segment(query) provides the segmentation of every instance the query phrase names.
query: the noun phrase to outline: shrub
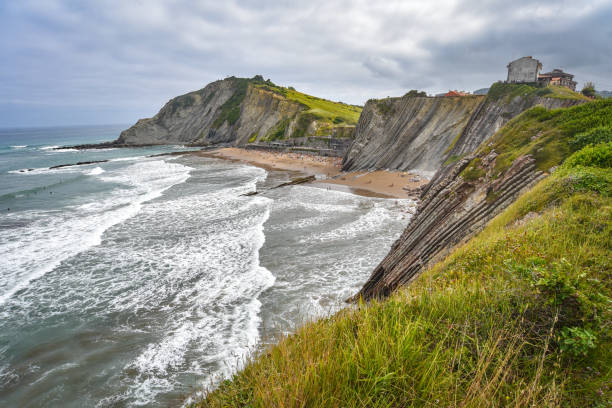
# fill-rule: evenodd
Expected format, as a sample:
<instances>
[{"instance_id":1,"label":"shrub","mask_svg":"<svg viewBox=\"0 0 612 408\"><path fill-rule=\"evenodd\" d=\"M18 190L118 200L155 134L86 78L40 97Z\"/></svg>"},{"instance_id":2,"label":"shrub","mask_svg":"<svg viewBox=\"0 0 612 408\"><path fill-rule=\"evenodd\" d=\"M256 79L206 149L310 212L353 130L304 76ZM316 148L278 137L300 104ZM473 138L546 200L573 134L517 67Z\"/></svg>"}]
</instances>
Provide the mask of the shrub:
<instances>
[{"instance_id":1,"label":"shrub","mask_svg":"<svg viewBox=\"0 0 612 408\"><path fill-rule=\"evenodd\" d=\"M597 337L590 330L577 327L565 327L561 330L560 341L559 340L561 352L567 352L574 356L586 356L590 349L595 349Z\"/></svg>"},{"instance_id":2,"label":"shrub","mask_svg":"<svg viewBox=\"0 0 612 408\"><path fill-rule=\"evenodd\" d=\"M586 83L581 92L584 95L591 98L595 97L596 93L595 87L593 83L591 82L586 82Z\"/></svg>"},{"instance_id":3,"label":"shrub","mask_svg":"<svg viewBox=\"0 0 612 408\"><path fill-rule=\"evenodd\" d=\"M595 145L601 143L612 142L612 126L602 126L589 130L589 131L580 133L574 136L569 142L570 147L575 151L579 150L588 145Z\"/></svg>"},{"instance_id":4,"label":"shrub","mask_svg":"<svg viewBox=\"0 0 612 408\"><path fill-rule=\"evenodd\" d=\"M411 90L404 95L404 97L425 97L427 96L426 92L422 91L414 90L415 89Z\"/></svg>"},{"instance_id":5,"label":"shrub","mask_svg":"<svg viewBox=\"0 0 612 408\"><path fill-rule=\"evenodd\" d=\"M485 175L485 171L480 166L481 162L481 158L474 158L470 164L460 174L464 180L468 181L472 181L476 180Z\"/></svg>"},{"instance_id":6,"label":"shrub","mask_svg":"<svg viewBox=\"0 0 612 408\"><path fill-rule=\"evenodd\" d=\"M584 166L606 168L612 168L612 142L602 143L594 146L590 145L575 153L566 160L566 163L568 167Z\"/></svg>"},{"instance_id":7,"label":"shrub","mask_svg":"<svg viewBox=\"0 0 612 408\"><path fill-rule=\"evenodd\" d=\"M391 116L395 111L393 104L393 102L389 99L384 99L382 100L378 100L376 103L377 109L382 116L386 117Z\"/></svg>"},{"instance_id":8,"label":"shrub","mask_svg":"<svg viewBox=\"0 0 612 408\"><path fill-rule=\"evenodd\" d=\"M553 91L549 88L542 88L535 91L535 95L542 97L553 93Z\"/></svg>"}]
</instances>

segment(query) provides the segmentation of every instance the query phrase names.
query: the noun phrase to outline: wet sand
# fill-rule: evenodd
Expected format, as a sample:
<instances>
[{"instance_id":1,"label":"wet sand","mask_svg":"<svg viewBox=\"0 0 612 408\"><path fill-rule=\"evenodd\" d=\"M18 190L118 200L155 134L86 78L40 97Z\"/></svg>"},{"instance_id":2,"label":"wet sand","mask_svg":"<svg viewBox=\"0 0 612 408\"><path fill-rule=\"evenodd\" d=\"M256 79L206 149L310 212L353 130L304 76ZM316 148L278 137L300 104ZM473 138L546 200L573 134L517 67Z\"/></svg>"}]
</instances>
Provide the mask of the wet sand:
<instances>
[{"instance_id":1,"label":"wet sand","mask_svg":"<svg viewBox=\"0 0 612 408\"><path fill-rule=\"evenodd\" d=\"M415 189L422 185L426 184L428 180L418 175L407 172L400 172L379 170L370 172L365 171L355 172L341 172L341 158L316 156L297 153L273 152L261 150L234 148L222 148L220 149L193 153L198 156L211 157L246 162L270 170L283 170L292 171L306 175L316 175L318 180L310 184L316 187L345 191L360 195L389 198L412 198L416 195L406 189Z\"/></svg>"}]
</instances>

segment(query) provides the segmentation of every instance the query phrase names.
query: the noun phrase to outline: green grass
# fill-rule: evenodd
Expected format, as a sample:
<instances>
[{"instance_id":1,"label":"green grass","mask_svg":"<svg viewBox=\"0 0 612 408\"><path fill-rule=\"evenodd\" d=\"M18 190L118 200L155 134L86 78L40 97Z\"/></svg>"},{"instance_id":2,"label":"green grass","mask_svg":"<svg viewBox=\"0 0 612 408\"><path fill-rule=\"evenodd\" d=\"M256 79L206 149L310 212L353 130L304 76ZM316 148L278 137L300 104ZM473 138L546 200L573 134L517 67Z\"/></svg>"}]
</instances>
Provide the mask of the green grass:
<instances>
[{"instance_id":1,"label":"green grass","mask_svg":"<svg viewBox=\"0 0 612 408\"><path fill-rule=\"evenodd\" d=\"M356 125L363 107L326 100L302 93L291 87L287 88L276 85L269 80L264 80L260 75L252 78L228 78L234 82L235 93L221 106L221 112L212 125L215 129L226 123L233 126L240 117L242 103L250 86L272 93L291 101L299 103L305 109L297 114L297 123L291 135L284 135L284 129L288 124L284 117L262 140L267 141L280 139L279 130L283 127L283 136L290 137L299 137L306 136L306 131L312 122L316 120L319 125L317 135L327 135L337 126ZM176 103L182 106L189 102L193 103L189 94Z\"/></svg>"},{"instance_id":2,"label":"green grass","mask_svg":"<svg viewBox=\"0 0 612 408\"><path fill-rule=\"evenodd\" d=\"M470 163L460 174L463 178L465 180L469 181L473 181L477 180L485 175L485 171L480 166L481 162L481 158L474 158Z\"/></svg>"},{"instance_id":3,"label":"green grass","mask_svg":"<svg viewBox=\"0 0 612 408\"><path fill-rule=\"evenodd\" d=\"M457 134L451 143L448 147L444 152L444 154L446 154L452 151L452 149L453 149L460 138L463 132L463 130Z\"/></svg>"},{"instance_id":4,"label":"green grass","mask_svg":"<svg viewBox=\"0 0 612 408\"><path fill-rule=\"evenodd\" d=\"M536 160L536 165L539 170L546 171L559 164L575 150L589 143L605 141L609 140L610 136L609 130L612 125L612 100L598 100L592 102L579 105L570 108L550 110L537 106L526 111L513 119L495 135L490 139L489 143L481 147L477 153L479 157L483 157L493 150L498 153L493 176L497 177L504 173L514 160L520 156L531 154ZM478 167L477 158L470 164L471 168Z\"/></svg>"},{"instance_id":5,"label":"green grass","mask_svg":"<svg viewBox=\"0 0 612 408\"><path fill-rule=\"evenodd\" d=\"M346 104L341 102L335 102L309 95L295 90L290 87L288 88L267 84L254 84L255 87L273 92L290 100L299 103L305 107L304 114L313 116L318 120L329 122L331 124L338 124L342 123L348 125L355 125L358 121L362 108L359 106Z\"/></svg>"},{"instance_id":6,"label":"green grass","mask_svg":"<svg viewBox=\"0 0 612 408\"><path fill-rule=\"evenodd\" d=\"M541 97L561 99L583 100L590 101L590 99L579 93L571 90L565 87L551 85L546 87L541 87L536 84L514 84L498 82L492 85L487 95L487 101L498 101L502 100L508 103L518 96L525 98L530 97Z\"/></svg>"},{"instance_id":7,"label":"green grass","mask_svg":"<svg viewBox=\"0 0 612 408\"><path fill-rule=\"evenodd\" d=\"M612 151L611 143L593 143L575 153L550 176L543 180L490 222L483 231L422 274L410 286L402 288L386 300L357 305L325 319L310 323L257 355L242 370L195 406L202 407L602 407L612 404L611 270L612 266L612 173L608 160ZM568 109L571 113L551 112L547 120L558 135L571 139L589 124L597 122L608 105L583 106L593 117L588 119L580 109ZM532 117L533 112L513 124Z\"/></svg>"},{"instance_id":8,"label":"green grass","mask_svg":"<svg viewBox=\"0 0 612 408\"><path fill-rule=\"evenodd\" d=\"M261 141L265 142L269 142L282 139L285 137L287 126L288 128L291 118L284 118L279 121L275 126L270 129L266 135L261 138Z\"/></svg>"},{"instance_id":9,"label":"green grass","mask_svg":"<svg viewBox=\"0 0 612 408\"><path fill-rule=\"evenodd\" d=\"M387 300L359 305L356 309L343 311L329 318L308 324L259 355L229 381L225 382L200 403L200 407L438 407L525 407L529 406L600 407L609 406L612 359L610 329L610 280L612 240L612 201L609 192L603 193L577 181L576 175L586 169L567 167L540 183L490 223L484 231ZM610 179L610 169L588 168L592 176ZM523 221L526 214L536 215Z\"/></svg>"},{"instance_id":10,"label":"green grass","mask_svg":"<svg viewBox=\"0 0 612 408\"><path fill-rule=\"evenodd\" d=\"M234 83L234 87L235 89L233 94L221 107L221 112L212 125L213 128L218 128L226 122L231 126L235 124L240 117L241 105L245 97L250 83L255 81L254 79L238 78L232 77L231 79Z\"/></svg>"}]
</instances>

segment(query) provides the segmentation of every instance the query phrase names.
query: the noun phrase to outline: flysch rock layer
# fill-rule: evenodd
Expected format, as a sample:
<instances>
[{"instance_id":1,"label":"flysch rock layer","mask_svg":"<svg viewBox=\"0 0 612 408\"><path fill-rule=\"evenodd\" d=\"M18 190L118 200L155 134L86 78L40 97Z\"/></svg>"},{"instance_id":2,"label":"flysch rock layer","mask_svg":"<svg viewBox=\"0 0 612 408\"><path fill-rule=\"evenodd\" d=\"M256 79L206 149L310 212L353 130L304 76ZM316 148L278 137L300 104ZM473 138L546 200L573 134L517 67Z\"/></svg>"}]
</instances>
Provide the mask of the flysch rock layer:
<instances>
[{"instance_id":1,"label":"flysch rock layer","mask_svg":"<svg viewBox=\"0 0 612 408\"><path fill-rule=\"evenodd\" d=\"M229 78L210 83L203 89L173 98L152 118L142 119L128 129L122 132L116 143L122 145L181 144L189 144L208 145L222 143L245 145L253 134L265 134L281 119L295 116L300 111L306 109L303 105L289 100L272 92L249 85L245 96L238 104L240 112L237 121L232 124L226 120L220 124L216 122L222 113L224 104L238 93L241 79L237 78Z\"/></svg>"},{"instance_id":2,"label":"flysch rock layer","mask_svg":"<svg viewBox=\"0 0 612 408\"><path fill-rule=\"evenodd\" d=\"M421 194L420 203L414 216L401 236L393 245L389 253L375 269L361 290L354 296L353 300L361 298L368 299L385 297L398 287L411 281L428 265L437 258L484 228L488 222L507 207L521 194L546 175L535 168L535 160L530 156L521 156L498 178L492 178L492 171L495 165L496 152L492 151L484 157L480 157L483 176L476 180L464 180L460 174L476 156L477 149L511 119L528 108L539 105L549 108L568 107L584 101L533 97L525 98L519 96L510 101L504 100L494 101L490 99L484 100L477 108L459 137L445 155L444 160L456 157L450 164L442 165Z\"/></svg>"},{"instance_id":3,"label":"flysch rock layer","mask_svg":"<svg viewBox=\"0 0 612 408\"><path fill-rule=\"evenodd\" d=\"M386 169L406 171L419 171L429 173L435 172L444 161L448 148L465 127L484 99L484 96L450 97L421 97L405 96L403 97L368 101L364 107L355 132L355 138L343 162L343 170L348 171L372 169Z\"/></svg>"}]
</instances>

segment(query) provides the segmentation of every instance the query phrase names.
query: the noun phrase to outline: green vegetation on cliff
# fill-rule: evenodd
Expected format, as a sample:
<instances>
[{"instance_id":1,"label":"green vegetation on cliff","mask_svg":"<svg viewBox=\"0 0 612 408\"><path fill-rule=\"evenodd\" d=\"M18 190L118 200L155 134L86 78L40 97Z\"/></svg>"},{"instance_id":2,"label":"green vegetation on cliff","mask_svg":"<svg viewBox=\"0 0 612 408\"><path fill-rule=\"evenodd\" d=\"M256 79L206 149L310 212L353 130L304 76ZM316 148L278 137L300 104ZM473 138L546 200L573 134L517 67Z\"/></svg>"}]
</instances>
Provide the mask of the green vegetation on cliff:
<instances>
[{"instance_id":1,"label":"green vegetation on cliff","mask_svg":"<svg viewBox=\"0 0 612 408\"><path fill-rule=\"evenodd\" d=\"M219 128L225 123L231 126L235 124L240 117L242 104L247 94L249 86L272 93L280 97L299 104L304 108L294 118L283 118L260 139L263 141L271 141L281 139L285 137L302 137L307 135L307 130L313 122L317 122L315 134L317 136L330 134L333 128L339 126L356 125L362 109L360 106L345 104L341 102L335 102L305 94L297 91L291 87L286 88L279 86L268 80L264 80L262 76L258 75L252 78L238 78L234 77L228 78L234 82L234 94L220 107L221 111L213 124L213 128ZM177 109L190 103L192 97L188 94L176 100ZM296 119L296 123L290 135L284 135L291 119ZM279 133L281 129L283 133Z\"/></svg>"},{"instance_id":2,"label":"green vegetation on cliff","mask_svg":"<svg viewBox=\"0 0 612 408\"><path fill-rule=\"evenodd\" d=\"M297 102L305 106L305 111L301 114L310 115L318 120L337 124L342 123L350 125L354 125L358 122L362 107L354 105L350 105L339 102L335 102L305 94L297 91L291 87L287 88L282 87L272 84L267 83L263 84L255 84L256 87L270 91L285 97L289 100Z\"/></svg>"},{"instance_id":3,"label":"green vegetation on cliff","mask_svg":"<svg viewBox=\"0 0 612 408\"><path fill-rule=\"evenodd\" d=\"M546 171L559 164L573 152L589 143L612 141L612 100L600 100L566 109L557 109L549 110L537 106L526 111L512 120L494 136L478 152L481 157L492 151L497 153L494 178L501 175L512 163L517 157L529 154L536 158L536 165L539 170ZM467 169L474 169L479 165L476 157Z\"/></svg>"},{"instance_id":4,"label":"green vegetation on cliff","mask_svg":"<svg viewBox=\"0 0 612 408\"><path fill-rule=\"evenodd\" d=\"M498 82L490 86L487 96L487 100L496 101L504 98L508 102L518 96L525 97L541 97L563 99L569 99L590 101L590 99L579 93L571 90L568 88L559 86L551 85L545 87L541 87L536 84L518 84Z\"/></svg>"},{"instance_id":5,"label":"green vegetation on cliff","mask_svg":"<svg viewBox=\"0 0 612 408\"><path fill-rule=\"evenodd\" d=\"M603 407L612 405L611 269L612 233L612 145L600 129L612 126L612 104L598 102L543 114L538 108L515 119L494 138L502 155L527 146L523 141L516 146L506 137L510 129L529 144L538 131L554 133L555 137L539 136L535 139L566 147L556 149L564 163L489 223L482 232L455 250L416 279L384 301L374 301L309 324L256 356L245 368L196 405L203 407L397 407L401 406L480 407ZM536 117L547 126L534 128ZM579 141L589 139L578 150Z\"/></svg>"}]
</instances>

